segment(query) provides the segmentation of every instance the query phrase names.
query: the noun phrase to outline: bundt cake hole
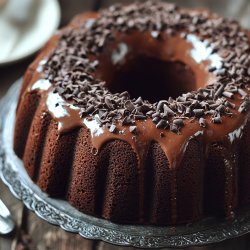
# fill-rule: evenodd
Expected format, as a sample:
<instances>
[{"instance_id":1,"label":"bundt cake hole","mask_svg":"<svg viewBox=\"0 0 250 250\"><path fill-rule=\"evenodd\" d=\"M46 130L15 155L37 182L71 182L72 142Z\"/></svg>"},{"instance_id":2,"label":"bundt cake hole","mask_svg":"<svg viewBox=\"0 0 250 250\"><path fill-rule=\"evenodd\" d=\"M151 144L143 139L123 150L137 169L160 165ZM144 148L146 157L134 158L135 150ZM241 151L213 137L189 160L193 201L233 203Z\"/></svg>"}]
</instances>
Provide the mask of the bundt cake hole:
<instances>
[{"instance_id":1,"label":"bundt cake hole","mask_svg":"<svg viewBox=\"0 0 250 250\"><path fill-rule=\"evenodd\" d=\"M154 102L171 97L175 98L183 94L197 89L196 82L196 78L189 66L179 61L174 62L170 61L165 61L158 59L140 55L128 61L121 66L114 67L111 78L111 81L106 84L112 93L121 93L127 90L132 98L137 98L140 96L144 99Z\"/></svg>"}]
</instances>

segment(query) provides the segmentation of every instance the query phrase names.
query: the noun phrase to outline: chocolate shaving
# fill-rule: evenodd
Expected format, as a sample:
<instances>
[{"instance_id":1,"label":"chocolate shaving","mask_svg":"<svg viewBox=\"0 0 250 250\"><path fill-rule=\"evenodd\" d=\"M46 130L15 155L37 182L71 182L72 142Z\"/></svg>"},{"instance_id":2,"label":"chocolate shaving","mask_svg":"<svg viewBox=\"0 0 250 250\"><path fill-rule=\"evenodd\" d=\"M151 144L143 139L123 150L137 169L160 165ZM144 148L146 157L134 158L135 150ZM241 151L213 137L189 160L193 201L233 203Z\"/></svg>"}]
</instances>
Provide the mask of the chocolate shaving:
<instances>
[{"instance_id":1,"label":"chocolate shaving","mask_svg":"<svg viewBox=\"0 0 250 250\"><path fill-rule=\"evenodd\" d=\"M130 126L129 129L130 132L134 134L137 134L137 127L135 126Z\"/></svg>"},{"instance_id":2,"label":"chocolate shaving","mask_svg":"<svg viewBox=\"0 0 250 250\"><path fill-rule=\"evenodd\" d=\"M177 125L175 124L170 124L170 131L174 133L178 133L179 131L179 129Z\"/></svg>"},{"instance_id":3,"label":"chocolate shaving","mask_svg":"<svg viewBox=\"0 0 250 250\"><path fill-rule=\"evenodd\" d=\"M246 98L240 106L238 110L240 113L244 113L245 112L249 109L250 105L250 99L248 98Z\"/></svg>"},{"instance_id":4,"label":"chocolate shaving","mask_svg":"<svg viewBox=\"0 0 250 250\"><path fill-rule=\"evenodd\" d=\"M165 103L163 107L164 109L164 114L167 114L169 116L174 116L175 114L175 112L171 109L170 109Z\"/></svg>"},{"instance_id":5,"label":"chocolate shaving","mask_svg":"<svg viewBox=\"0 0 250 250\"><path fill-rule=\"evenodd\" d=\"M199 125L203 128L207 127L206 126L206 120L204 118L200 118L199 121Z\"/></svg>"},{"instance_id":6,"label":"chocolate shaving","mask_svg":"<svg viewBox=\"0 0 250 250\"><path fill-rule=\"evenodd\" d=\"M173 122L173 124L177 125L179 127L183 127L184 125L183 119L179 118L178 119L174 119Z\"/></svg>"},{"instance_id":7,"label":"chocolate shaving","mask_svg":"<svg viewBox=\"0 0 250 250\"><path fill-rule=\"evenodd\" d=\"M117 132L117 128L116 125L112 124L109 129L110 132L112 133L116 133Z\"/></svg>"},{"instance_id":8,"label":"chocolate shaving","mask_svg":"<svg viewBox=\"0 0 250 250\"><path fill-rule=\"evenodd\" d=\"M202 109L194 109L193 112L195 116L196 117L200 117L204 114L204 110Z\"/></svg>"},{"instance_id":9,"label":"chocolate shaving","mask_svg":"<svg viewBox=\"0 0 250 250\"><path fill-rule=\"evenodd\" d=\"M157 123L156 127L160 129L164 129L169 126L168 125L167 121L166 121L162 119L163 120L161 120Z\"/></svg>"},{"instance_id":10,"label":"chocolate shaving","mask_svg":"<svg viewBox=\"0 0 250 250\"><path fill-rule=\"evenodd\" d=\"M222 123L222 120L220 116L215 116L217 117L213 117L212 120L213 123L218 124Z\"/></svg>"},{"instance_id":11,"label":"chocolate shaving","mask_svg":"<svg viewBox=\"0 0 250 250\"><path fill-rule=\"evenodd\" d=\"M247 94L244 90L239 88L238 91L239 94L243 97L247 96Z\"/></svg>"},{"instance_id":12,"label":"chocolate shaving","mask_svg":"<svg viewBox=\"0 0 250 250\"><path fill-rule=\"evenodd\" d=\"M224 91L222 94L223 96L228 98L232 99L234 95L232 92Z\"/></svg>"}]
</instances>

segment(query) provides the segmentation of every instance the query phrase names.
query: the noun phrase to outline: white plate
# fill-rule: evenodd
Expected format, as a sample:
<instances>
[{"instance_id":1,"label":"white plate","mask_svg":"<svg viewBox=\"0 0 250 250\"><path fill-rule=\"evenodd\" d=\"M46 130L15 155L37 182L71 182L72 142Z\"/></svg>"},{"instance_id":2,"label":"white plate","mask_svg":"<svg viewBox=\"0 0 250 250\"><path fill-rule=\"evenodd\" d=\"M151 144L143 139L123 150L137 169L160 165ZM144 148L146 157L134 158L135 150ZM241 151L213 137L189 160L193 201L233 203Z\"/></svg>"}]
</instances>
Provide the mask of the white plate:
<instances>
[{"instance_id":1,"label":"white plate","mask_svg":"<svg viewBox=\"0 0 250 250\"><path fill-rule=\"evenodd\" d=\"M61 15L60 10L59 4L57 0L35 0L32 10L37 10L37 11L24 26L20 25L18 29L18 24L12 24L8 19L6 12L7 8L3 7L0 11L0 46L1 50L0 57L0 66L15 62L27 57L33 54L37 51L46 43L56 30L59 24Z\"/></svg>"}]
</instances>

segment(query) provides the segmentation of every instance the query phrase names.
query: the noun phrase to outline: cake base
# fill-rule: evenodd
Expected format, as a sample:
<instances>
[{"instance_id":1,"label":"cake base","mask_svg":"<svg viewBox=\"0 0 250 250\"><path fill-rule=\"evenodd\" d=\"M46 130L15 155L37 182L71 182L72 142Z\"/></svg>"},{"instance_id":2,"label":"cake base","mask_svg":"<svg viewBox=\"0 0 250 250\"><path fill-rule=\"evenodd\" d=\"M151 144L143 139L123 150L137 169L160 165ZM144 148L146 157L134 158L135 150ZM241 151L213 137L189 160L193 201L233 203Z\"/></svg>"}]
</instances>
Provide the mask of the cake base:
<instances>
[{"instance_id":1,"label":"cake base","mask_svg":"<svg viewBox=\"0 0 250 250\"><path fill-rule=\"evenodd\" d=\"M145 248L180 247L198 246L218 242L243 235L250 232L250 209L242 210L238 212L233 220L227 220L212 218L208 218L199 222L183 226L171 227L142 226L134 225L119 225L106 220L87 215L76 210L67 201L49 198L47 194L42 192L31 180L27 174L21 160L15 154L13 150L13 135L15 119L15 110L22 79L19 79L11 88L1 102L0 109L0 159L0 176L3 181L9 188L13 195L22 201L29 209L33 211L40 217L48 222L59 226L66 231L77 233L86 239L102 240L112 244Z\"/></svg>"}]
</instances>

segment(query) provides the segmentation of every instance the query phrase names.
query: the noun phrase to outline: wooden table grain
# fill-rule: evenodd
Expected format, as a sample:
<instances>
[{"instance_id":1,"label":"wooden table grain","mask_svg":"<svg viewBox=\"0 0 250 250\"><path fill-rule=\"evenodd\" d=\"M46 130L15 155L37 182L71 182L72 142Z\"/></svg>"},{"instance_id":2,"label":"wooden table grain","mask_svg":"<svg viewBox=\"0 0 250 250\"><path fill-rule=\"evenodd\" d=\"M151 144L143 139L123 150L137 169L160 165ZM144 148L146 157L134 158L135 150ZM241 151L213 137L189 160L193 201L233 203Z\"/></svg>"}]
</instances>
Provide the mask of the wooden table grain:
<instances>
[{"instance_id":1,"label":"wooden table grain","mask_svg":"<svg viewBox=\"0 0 250 250\"><path fill-rule=\"evenodd\" d=\"M24 207L20 201L14 198L6 186L0 180L0 196L10 209L16 222L16 228L14 232L9 235L4 237L0 236L0 250L87 250L120 250L124 249L128 250L133 248L113 246L104 242L98 241L93 241L84 239L78 235L66 232L56 226L51 225L40 219L33 213ZM203 6L208 7L222 15L234 18L240 21L246 28L250 28L250 2L247 0L172 0L169 1L176 2L180 5L187 6ZM66 24L74 15L82 11L96 9L103 6L107 6L118 1L112 0L95 0L91 1L85 0L78 1L60 0L62 8L62 25ZM0 97L2 97L13 82L23 75L26 68L33 58L32 57L18 63L0 68ZM204 247L198 247L188 248L188 250L250 250L250 235L246 235L236 239L228 240L224 242ZM128 0L121 0L121 2L131 2Z\"/></svg>"}]
</instances>

